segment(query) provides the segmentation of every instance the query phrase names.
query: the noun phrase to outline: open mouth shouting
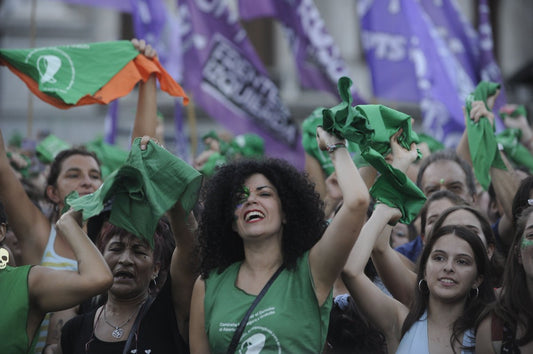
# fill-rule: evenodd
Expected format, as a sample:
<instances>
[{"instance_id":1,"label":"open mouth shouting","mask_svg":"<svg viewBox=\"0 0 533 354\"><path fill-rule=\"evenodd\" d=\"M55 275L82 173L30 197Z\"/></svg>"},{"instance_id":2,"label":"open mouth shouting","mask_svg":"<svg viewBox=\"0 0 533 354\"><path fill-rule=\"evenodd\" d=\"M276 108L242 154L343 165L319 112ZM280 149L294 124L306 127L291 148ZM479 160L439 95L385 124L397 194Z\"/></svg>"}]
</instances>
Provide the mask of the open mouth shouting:
<instances>
[{"instance_id":1,"label":"open mouth shouting","mask_svg":"<svg viewBox=\"0 0 533 354\"><path fill-rule=\"evenodd\" d=\"M265 216L261 211L257 210L253 209L255 210L251 210L245 213L244 218L245 222L248 223L252 223L257 222L265 218Z\"/></svg>"}]
</instances>

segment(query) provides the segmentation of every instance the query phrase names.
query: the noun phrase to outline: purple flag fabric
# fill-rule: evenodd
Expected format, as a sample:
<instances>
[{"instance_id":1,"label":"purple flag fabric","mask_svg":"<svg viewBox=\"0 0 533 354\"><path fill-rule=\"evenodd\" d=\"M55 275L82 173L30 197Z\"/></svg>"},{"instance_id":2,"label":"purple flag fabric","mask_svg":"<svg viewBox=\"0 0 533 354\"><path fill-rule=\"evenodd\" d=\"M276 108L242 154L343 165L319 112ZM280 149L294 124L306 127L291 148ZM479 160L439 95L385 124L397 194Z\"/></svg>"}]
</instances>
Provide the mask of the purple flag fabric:
<instances>
[{"instance_id":1,"label":"purple flag fabric","mask_svg":"<svg viewBox=\"0 0 533 354\"><path fill-rule=\"evenodd\" d=\"M421 96L420 103L424 118L423 123L424 130L431 133L434 138L442 142L447 146L453 146L457 144L464 130L464 121L462 109L465 100L457 89L458 83L457 71L458 63L440 36L427 15L419 3L409 0L403 0L401 4L406 21L409 25L411 33L408 49L411 57L415 61L417 86Z\"/></svg>"},{"instance_id":2,"label":"purple flag fabric","mask_svg":"<svg viewBox=\"0 0 533 354\"><path fill-rule=\"evenodd\" d=\"M236 14L230 11L226 2L207 2L191 0L180 1L179 12L181 18L184 65L184 86L190 90L197 104L213 118L235 134L252 133L260 135L265 141L265 154L286 159L298 168L303 169L303 149L300 143L298 128L290 116L288 109L283 105L277 88L270 78L247 36L245 31L239 23Z\"/></svg>"},{"instance_id":3,"label":"purple flag fabric","mask_svg":"<svg viewBox=\"0 0 533 354\"><path fill-rule=\"evenodd\" d=\"M182 77L182 57L180 40L179 25L176 9L172 9L165 0L130 0L131 6L131 11L134 27L135 36L140 39L144 39L156 49L161 63L173 78L179 82Z\"/></svg>"},{"instance_id":4,"label":"purple flag fabric","mask_svg":"<svg viewBox=\"0 0 533 354\"><path fill-rule=\"evenodd\" d=\"M411 38L410 27L401 8L400 0L358 1L358 11L361 28L361 38L367 62L371 72L374 95L380 100L386 100L418 103L421 97L417 86L415 69L408 48Z\"/></svg>"},{"instance_id":5,"label":"purple flag fabric","mask_svg":"<svg viewBox=\"0 0 533 354\"><path fill-rule=\"evenodd\" d=\"M117 132L118 118L119 100L117 99L108 104L108 111L105 118L105 136L104 141L107 143L112 145L115 144Z\"/></svg>"},{"instance_id":6,"label":"purple flag fabric","mask_svg":"<svg viewBox=\"0 0 533 354\"><path fill-rule=\"evenodd\" d=\"M339 78L343 76L349 76L348 69L333 38L328 32L317 8L313 0L280 1L276 0L239 0L239 15L244 21L262 17L273 17L279 20L283 27L293 53L299 74L300 81L303 87L329 92L337 97L337 83ZM365 100L357 93L356 85L352 85L351 91L355 104L366 104Z\"/></svg>"}]
</instances>

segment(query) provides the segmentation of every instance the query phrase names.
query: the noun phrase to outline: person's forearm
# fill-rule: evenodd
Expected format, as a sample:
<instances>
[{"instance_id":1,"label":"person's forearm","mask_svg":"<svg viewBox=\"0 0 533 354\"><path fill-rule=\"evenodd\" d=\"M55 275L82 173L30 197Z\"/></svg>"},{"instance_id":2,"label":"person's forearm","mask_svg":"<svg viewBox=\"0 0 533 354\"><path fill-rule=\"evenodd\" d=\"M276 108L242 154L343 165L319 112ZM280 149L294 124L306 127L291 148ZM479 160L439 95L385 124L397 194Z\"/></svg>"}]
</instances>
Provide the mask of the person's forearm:
<instances>
[{"instance_id":1,"label":"person's forearm","mask_svg":"<svg viewBox=\"0 0 533 354\"><path fill-rule=\"evenodd\" d=\"M146 82L141 82L139 85L139 95L137 104L137 108L132 135L132 141L136 138L146 135L148 136L155 137L157 124L157 96L156 77L153 73Z\"/></svg>"},{"instance_id":2,"label":"person's forearm","mask_svg":"<svg viewBox=\"0 0 533 354\"><path fill-rule=\"evenodd\" d=\"M112 275L110 270L102 255L93 243L87 236L78 223L72 215L65 215L60 218L56 224L56 228L60 232L74 252L78 265L78 273L86 280L88 284L92 284L94 287L103 288L112 281Z\"/></svg>"}]
</instances>

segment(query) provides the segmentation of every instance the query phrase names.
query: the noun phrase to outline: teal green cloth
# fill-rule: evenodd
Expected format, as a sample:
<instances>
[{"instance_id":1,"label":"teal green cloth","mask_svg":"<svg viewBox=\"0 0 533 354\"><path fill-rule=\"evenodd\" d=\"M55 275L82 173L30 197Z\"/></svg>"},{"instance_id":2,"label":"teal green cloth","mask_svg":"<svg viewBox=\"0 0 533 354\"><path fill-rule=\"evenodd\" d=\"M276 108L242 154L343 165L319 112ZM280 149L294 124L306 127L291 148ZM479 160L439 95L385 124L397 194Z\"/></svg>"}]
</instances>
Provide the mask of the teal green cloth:
<instances>
[{"instance_id":1,"label":"teal green cloth","mask_svg":"<svg viewBox=\"0 0 533 354\"><path fill-rule=\"evenodd\" d=\"M32 78L39 86L39 90L68 104L75 104L84 96L89 93L94 94L104 85L110 81L113 76L125 67L127 63L134 59L139 53L130 41L115 41L41 48L19 49L0 49L0 58L4 59L17 69Z\"/></svg>"},{"instance_id":2,"label":"teal green cloth","mask_svg":"<svg viewBox=\"0 0 533 354\"><path fill-rule=\"evenodd\" d=\"M501 86L496 83L481 81L473 92L466 99L466 108L467 116L466 123L469 146L471 158L476 179L486 191L489 187L491 180L489 171L491 167L506 169L505 165L499 153L493 126L488 119L480 119L476 124L470 117L470 113L473 101L483 101L488 110L487 101L488 97L494 95Z\"/></svg>"},{"instance_id":3,"label":"teal green cloth","mask_svg":"<svg viewBox=\"0 0 533 354\"><path fill-rule=\"evenodd\" d=\"M14 147L21 148L23 139L24 139L22 135L19 131L15 131L11 136L8 142L8 145Z\"/></svg>"},{"instance_id":4,"label":"teal green cloth","mask_svg":"<svg viewBox=\"0 0 533 354\"><path fill-rule=\"evenodd\" d=\"M243 157L249 157L254 158L263 156L265 150L264 141L261 137L256 134L249 133L237 135L230 143L231 154L229 151L228 154L235 155L239 155Z\"/></svg>"},{"instance_id":5,"label":"teal green cloth","mask_svg":"<svg viewBox=\"0 0 533 354\"><path fill-rule=\"evenodd\" d=\"M431 153L432 153L445 149L445 145L440 142L427 134L419 133L418 136L421 143L423 143L422 142L427 144Z\"/></svg>"},{"instance_id":6,"label":"teal green cloth","mask_svg":"<svg viewBox=\"0 0 533 354\"><path fill-rule=\"evenodd\" d=\"M306 153L317 160L319 163L326 176L331 175L335 170L329 152L320 150L316 138L316 127L323 124L323 113L324 107L318 107L302 122L302 145ZM357 143L351 141L347 141L347 148L355 164L358 168L368 166L368 163L362 158L360 149Z\"/></svg>"},{"instance_id":7,"label":"teal green cloth","mask_svg":"<svg viewBox=\"0 0 533 354\"><path fill-rule=\"evenodd\" d=\"M214 152L214 153L210 155L208 159L202 167L200 168L200 172L204 175L208 177L211 177L215 173L217 168L227 163L227 161L226 157L218 152Z\"/></svg>"},{"instance_id":8,"label":"teal green cloth","mask_svg":"<svg viewBox=\"0 0 533 354\"><path fill-rule=\"evenodd\" d=\"M505 154L514 165L518 167L526 167L533 174L533 156L529 150L525 146L520 143L520 139L522 132L518 129L507 129L496 135L496 139L497 143L502 145L504 149Z\"/></svg>"},{"instance_id":9,"label":"teal green cloth","mask_svg":"<svg viewBox=\"0 0 533 354\"><path fill-rule=\"evenodd\" d=\"M71 148L71 145L52 134L50 134L44 139L36 146L36 155L41 162L46 163L51 163L59 152Z\"/></svg>"},{"instance_id":10,"label":"teal green cloth","mask_svg":"<svg viewBox=\"0 0 533 354\"><path fill-rule=\"evenodd\" d=\"M222 140L214 130L211 130L203 136L202 137L202 141L203 141L207 138L211 138L218 141L219 143L219 147L220 151L219 152L223 155L225 155L230 146L229 145L226 141Z\"/></svg>"},{"instance_id":11,"label":"teal green cloth","mask_svg":"<svg viewBox=\"0 0 533 354\"><path fill-rule=\"evenodd\" d=\"M415 218L426 199L424 195L415 184L410 181L402 172L389 166L384 157L391 153L390 138L401 128L402 132L398 138L398 143L409 151L411 144L419 142L417 135L412 129L410 116L382 105L360 105L353 108L350 87L353 81L346 77L340 77L338 84L338 89L342 102L335 107L323 110L323 125L324 129L341 137L358 144L362 153L362 157L381 173L380 182L375 184L370 191L373 198L388 205L398 208L402 211L401 222L408 223Z\"/></svg>"},{"instance_id":12,"label":"teal green cloth","mask_svg":"<svg viewBox=\"0 0 533 354\"><path fill-rule=\"evenodd\" d=\"M66 208L71 207L76 210L83 210L83 219L85 220L100 213L107 201L112 200L112 206L109 222L128 231L149 243L153 249L154 243L153 236L159 219L179 200L185 211L190 212L197 200L202 181L202 175L189 165L160 146L150 141L143 152L140 148L140 138L136 138L134 142L130 153L124 165L110 174L98 190L91 194L79 197L75 191L66 197Z\"/></svg>"},{"instance_id":13,"label":"teal green cloth","mask_svg":"<svg viewBox=\"0 0 533 354\"><path fill-rule=\"evenodd\" d=\"M409 224L416 218L426 201L426 196L404 173L388 164L376 150L369 150L364 155L365 159L380 173L380 175L369 191L374 199L391 207L397 208L401 211L402 215L400 222L405 224Z\"/></svg>"},{"instance_id":14,"label":"teal green cloth","mask_svg":"<svg viewBox=\"0 0 533 354\"><path fill-rule=\"evenodd\" d=\"M126 160L129 152L115 145L107 144L109 143L104 142L102 138L98 138L86 144L85 145L88 150L94 152L97 156L101 164L102 178L105 179L109 174L123 165Z\"/></svg>"},{"instance_id":15,"label":"teal green cloth","mask_svg":"<svg viewBox=\"0 0 533 354\"><path fill-rule=\"evenodd\" d=\"M522 116L527 117L527 113L524 105L518 105L515 110L514 110L509 114L505 112L501 111L499 113L501 118L504 119L508 118L509 117L514 118Z\"/></svg>"}]
</instances>

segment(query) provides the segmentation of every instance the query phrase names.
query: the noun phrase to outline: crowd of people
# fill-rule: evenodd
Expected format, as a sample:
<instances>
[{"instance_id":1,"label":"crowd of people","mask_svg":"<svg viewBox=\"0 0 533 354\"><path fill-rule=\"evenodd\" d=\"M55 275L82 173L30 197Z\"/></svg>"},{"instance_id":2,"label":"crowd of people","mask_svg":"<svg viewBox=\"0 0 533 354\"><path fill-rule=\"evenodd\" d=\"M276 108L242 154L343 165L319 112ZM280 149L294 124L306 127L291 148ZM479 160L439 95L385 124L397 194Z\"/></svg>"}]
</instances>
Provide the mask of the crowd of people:
<instances>
[{"instance_id":1,"label":"crowd of people","mask_svg":"<svg viewBox=\"0 0 533 354\"><path fill-rule=\"evenodd\" d=\"M211 132L203 137L206 148L190 165L164 149L164 142L155 138L158 125L155 75L139 84L137 109L131 137L131 151L124 165L104 178L99 158L82 146L64 149L36 174L26 173L35 153L5 142L0 128L0 297L4 304L0 324L0 353L337 353L533 353L533 174L503 148L496 151L506 168L488 163L488 189L478 180L479 162L472 154L467 127L459 146L432 152L424 142L410 140L410 119L390 131L378 157L370 158L369 146L379 150L370 137L364 142L324 121L326 116L349 114L349 110L318 108L302 124L306 171L300 171L285 160L264 156L263 141L251 135L226 139L222 133ZM533 131L522 109L512 104L502 108L506 127L523 129L517 143L533 154ZM495 91L485 101L470 102L464 116L474 124L484 119L494 125ZM149 59L158 55L146 41L133 39L133 46ZM387 116L369 116L366 126Z\"/></svg>"}]
</instances>

